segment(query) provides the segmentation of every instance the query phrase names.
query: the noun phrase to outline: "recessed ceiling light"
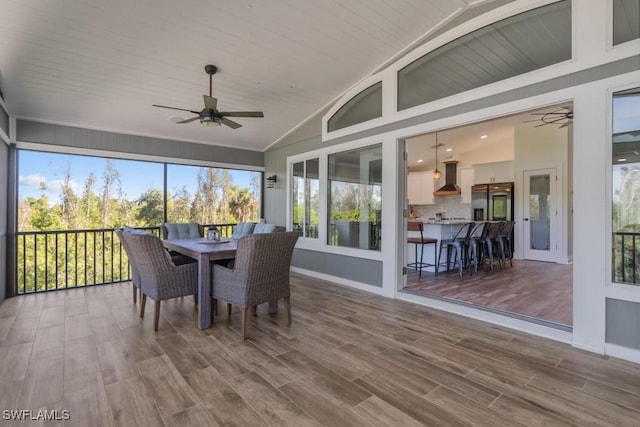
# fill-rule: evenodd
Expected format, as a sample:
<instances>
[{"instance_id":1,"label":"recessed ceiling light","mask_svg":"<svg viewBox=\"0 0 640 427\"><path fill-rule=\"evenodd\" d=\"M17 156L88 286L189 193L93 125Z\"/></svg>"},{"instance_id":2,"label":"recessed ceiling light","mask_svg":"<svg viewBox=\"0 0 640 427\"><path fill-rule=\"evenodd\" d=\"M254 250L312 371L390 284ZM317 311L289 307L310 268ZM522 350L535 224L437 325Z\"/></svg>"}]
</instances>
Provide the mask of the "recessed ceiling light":
<instances>
[{"instance_id":1,"label":"recessed ceiling light","mask_svg":"<svg viewBox=\"0 0 640 427\"><path fill-rule=\"evenodd\" d=\"M625 158L619 158L618 161L621 162L627 161L627 159Z\"/></svg>"},{"instance_id":2,"label":"recessed ceiling light","mask_svg":"<svg viewBox=\"0 0 640 427\"><path fill-rule=\"evenodd\" d=\"M448 148L447 147L446 152L450 152L454 150L452 148Z\"/></svg>"},{"instance_id":3,"label":"recessed ceiling light","mask_svg":"<svg viewBox=\"0 0 640 427\"><path fill-rule=\"evenodd\" d=\"M485 139L489 136L485 134L486 135L481 135L480 139Z\"/></svg>"},{"instance_id":4,"label":"recessed ceiling light","mask_svg":"<svg viewBox=\"0 0 640 427\"><path fill-rule=\"evenodd\" d=\"M423 161L424 160L421 159L417 160L417 163L422 163Z\"/></svg>"}]
</instances>

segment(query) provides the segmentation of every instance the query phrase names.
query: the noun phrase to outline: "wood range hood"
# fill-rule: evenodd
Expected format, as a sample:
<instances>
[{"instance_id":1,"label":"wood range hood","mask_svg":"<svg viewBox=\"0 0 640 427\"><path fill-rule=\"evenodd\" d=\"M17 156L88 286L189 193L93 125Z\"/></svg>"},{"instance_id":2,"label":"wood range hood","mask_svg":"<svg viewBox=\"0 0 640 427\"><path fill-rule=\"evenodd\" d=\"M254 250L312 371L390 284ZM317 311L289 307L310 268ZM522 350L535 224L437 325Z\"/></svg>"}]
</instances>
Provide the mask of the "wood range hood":
<instances>
[{"instance_id":1,"label":"wood range hood","mask_svg":"<svg viewBox=\"0 0 640 427\"><path fill-rule=\"evenodd\" d=\"M458 161L454 160L442 162L446 165L445 174L445 184L433 193L433 194L437 196L456 195L460 195L461 191L460 187L456 185L457 175L457 165Z\"/></svg>"}]
</instances>

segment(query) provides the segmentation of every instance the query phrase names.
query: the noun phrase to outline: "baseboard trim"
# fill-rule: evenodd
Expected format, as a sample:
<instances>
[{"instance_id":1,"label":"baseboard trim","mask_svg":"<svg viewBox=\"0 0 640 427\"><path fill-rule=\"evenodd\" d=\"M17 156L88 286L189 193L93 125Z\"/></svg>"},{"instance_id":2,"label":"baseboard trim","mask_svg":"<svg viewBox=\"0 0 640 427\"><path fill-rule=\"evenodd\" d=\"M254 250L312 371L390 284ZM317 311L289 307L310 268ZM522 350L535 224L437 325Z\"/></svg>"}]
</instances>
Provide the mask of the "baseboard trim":
<instances>
[{"instance_id":1,"label":"baseboard trim","mask_svg":"<svg viewBox=\"0 0 640 427\"><path fill-rule=\"evenodd\" d=\"M290 271L300 274L323 280L364 291L383 296L389 296L384 293L382 288L351 280L314 271L292 266Z\"/></svg>"},{"instance_id":2,"label":"baseboard trim","mask_svg":"<svg viewBox=\"0 0 640 427\"><path fill-rule=\"evenodd\" d=\"M640 364L640 349L635 349L614 344L609 343L605 343L605 354L609 356L614 357L638 364Z\"/></svg>"}]
</instances>

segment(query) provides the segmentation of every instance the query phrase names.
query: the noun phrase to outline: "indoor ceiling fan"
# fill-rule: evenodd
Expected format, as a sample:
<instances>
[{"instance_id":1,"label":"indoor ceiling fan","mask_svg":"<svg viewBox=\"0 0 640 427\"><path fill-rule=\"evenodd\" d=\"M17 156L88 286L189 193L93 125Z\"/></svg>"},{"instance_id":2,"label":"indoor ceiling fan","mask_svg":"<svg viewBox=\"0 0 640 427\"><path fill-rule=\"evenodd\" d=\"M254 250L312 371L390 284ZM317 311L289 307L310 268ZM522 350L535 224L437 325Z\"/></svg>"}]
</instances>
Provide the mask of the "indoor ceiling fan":
<instances>
[{"instance_id":1,"label":"indoor ceiling fan","mask_svg":"<svg viewBox=\"0 0 640 427\"><path fill-rule=\"evenodd\" d=\"M217 71L217 67L213 65L205 65L205 71L209 76L210 84L209 91L209 95L203 95L204 103L204 109L197 111L174 107L153 104L152 107L157 107L190 112L196 114L196 117L191 118L177 122L177 124L185 124L199 119L202 125L225 125L235 129L243 126L227 118L228 117L251 117L260 118L264 117L263 112L257 111L227 112L222 112L217 110L217 99L212 96L212 77Z\"/></svg>"},{"instance_id":2,"label":"indoor ceiling fan","mask_svg":"<svg viewBox=\"0 0 640 427\"><path fill-rule=\"evenodd\" d=\"M539 112L531 113L532 115L541 116L534 120L529 120L525 122L541 122L533 127L541 127L541 126L557 124L561 128L566 127L573 123L573 112L568 106L563 106L555 110L548 112Z\"/></svg>"}]
</instances>

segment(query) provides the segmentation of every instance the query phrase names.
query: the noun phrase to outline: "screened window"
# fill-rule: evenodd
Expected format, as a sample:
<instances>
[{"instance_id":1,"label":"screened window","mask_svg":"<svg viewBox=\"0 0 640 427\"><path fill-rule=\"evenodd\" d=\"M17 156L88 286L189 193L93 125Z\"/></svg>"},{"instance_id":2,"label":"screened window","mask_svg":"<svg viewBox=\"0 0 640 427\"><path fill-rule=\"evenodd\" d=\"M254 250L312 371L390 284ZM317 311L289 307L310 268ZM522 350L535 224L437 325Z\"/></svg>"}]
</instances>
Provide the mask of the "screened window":
<instances>
[{"instance_id":1,"label":"screened window","mask_svg":"<svg viewBox=\"0 0 640 427\"><path fill-rule=\"evenodd\" d=\"M617 283L640 284L640 110L640 87L630 90L616 93L613 98L612 175L612 194L613 198L612 209L612 230L613 234L612 263L612 280Z\"/></svg>"},{"instance_id":2,"label":"screened window","mask_svg":"<svg viewBox=\"0 0 640 427\"><path fill-rule=\"evenodd\" d=\"M293 164L292 171L293 176L292 183L293 192L292 203L292 229L301 233L304 237L313 238L318 238L319 214L319 159L315 158Z\"/></svg>"},{"instance_id":3,"label":"screened window","mask_svg":"<svg viewBox=\"0 0 640 427\"><path fill-rule=\"evenodd\" d=\"M168 222L195 222L206 225L211 224L234 224L240 222L256 222L260 219L261 183L262 172L168 164L167 169L167 216Z\"/></svg>"},{"instance_id":4,"label":"screened window","mask_svg":"<svg viewBox=\"0 0 640 427\"><path fill-rule=\"evenodd\" d=\"M147 162L21 150L19 154L18 219L18 231L69 230L111 228L127 225L143 227L148 226L159 226L163 221L163 164Z\"/></svg>"},{"instance_id":5,"label":"screened window","mask_svg":"<svg viewBox=\"0 0 640 427\"><path fill-rule=\"evenodd\" d=\"M122 227L126 225L141 227L157 227L166 222L198 222L202 224L233 224L239 222L257 222L260 218L261 194L261 172L241 170L167 164L167 193L164 188L164 163L159 163L41 152L21 150L19 156L18 231L68 230ZM167 208L167 215L165 220L165 199Z\"/></svg>"},{"instance_id":6,"label":"screened window","mask_svg":"<svg viewBox=\"0 0 640 427\"><path fill-rule=\"evenodd\" d=\"M328 121L328 131L330 132L370 120L382 116L382 82L378 82L359 93L342 106Z\"/></svg>"},{"instance_id":7,"label":"screened window","mask_svg":"<svg viewBox=\"0 0 640 427\"><path fill-rule=\"evenodd\" d=\"M382 144L328 155L328 245L374 250L380 250L381 211L382 171Z\"/></svg>"},{"instance_id":8,"label":"screened window","mask_svg":"<svg viewBox=\"0 0 640 427\"><path fill-rule=\"evenodd\" d=\"M616 45L632 40L640 38L640 0L613 0L613 44Z\"/></svg>"},{"instance_id":9,"label":"screened window","mask_svg":"<svg viewBox=\"0 0 640 427\"><path fill-rule=\"evenodd\" d=\"M402 69L398 73L398 110L402 110L479 87L567 60L571 58L571 2L567 0L539 8L502 20L468 34L430 52Z\"/></svg>"}]
</instances>

